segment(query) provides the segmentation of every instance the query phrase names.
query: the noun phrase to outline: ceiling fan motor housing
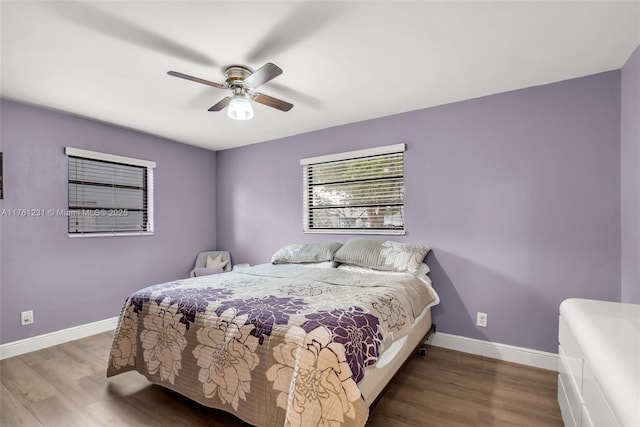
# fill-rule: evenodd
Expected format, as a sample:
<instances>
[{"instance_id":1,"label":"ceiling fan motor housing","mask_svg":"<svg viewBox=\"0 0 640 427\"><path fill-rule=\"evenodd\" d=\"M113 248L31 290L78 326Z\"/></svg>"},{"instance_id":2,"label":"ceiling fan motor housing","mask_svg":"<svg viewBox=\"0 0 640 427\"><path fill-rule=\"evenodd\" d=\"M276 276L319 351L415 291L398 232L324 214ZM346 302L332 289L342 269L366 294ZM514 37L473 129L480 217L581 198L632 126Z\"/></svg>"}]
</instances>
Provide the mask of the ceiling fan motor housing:
<instances>
[{"instance_id":1,"label":"ceiling fan motor housing","mask_svg":"<svg viewBox=\"0 0 640 427\"><path fill-rule=\"evenodd\" d=\"M253 73L245 67L234 65L226 68L224 74L225 74L226 82L229 87L233 89L237 87L244 87L244 80Z\"/></svg>"}]
</instances>

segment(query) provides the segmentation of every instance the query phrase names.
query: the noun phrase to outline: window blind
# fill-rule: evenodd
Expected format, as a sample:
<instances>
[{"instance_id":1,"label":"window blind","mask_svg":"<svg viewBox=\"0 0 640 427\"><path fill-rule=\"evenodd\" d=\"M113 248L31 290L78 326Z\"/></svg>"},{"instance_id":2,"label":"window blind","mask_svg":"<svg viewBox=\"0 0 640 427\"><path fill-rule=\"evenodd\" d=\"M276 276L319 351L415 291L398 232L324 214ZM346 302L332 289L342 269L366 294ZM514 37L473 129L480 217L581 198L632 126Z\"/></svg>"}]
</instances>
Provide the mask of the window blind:
<instances>
[{"instance_id":1,"label":"window blind","mask_svg":"<svg viewBox=\"0 0 640 427\"><path fill-rule=\"evenodd\" d=\"M355 157L319 162L303 161L303 198L304 232L336 232L390 234L404 234L404 145L401 145L402 151L398 152L398 145L393 152L369 155L366 150L351 155Z\"/></svg>"},{"instance_id":2,"label":"window blind","mask_svg":"<svg viewBox=\"0 0 640 427\"><path fill-rule=\"evenodd\" d=\"M69 155L68 163L68 233L72 235L149 233L153 231L153 176L151 167L140 165L115 162Z\"/></svg>"}]
</instances>

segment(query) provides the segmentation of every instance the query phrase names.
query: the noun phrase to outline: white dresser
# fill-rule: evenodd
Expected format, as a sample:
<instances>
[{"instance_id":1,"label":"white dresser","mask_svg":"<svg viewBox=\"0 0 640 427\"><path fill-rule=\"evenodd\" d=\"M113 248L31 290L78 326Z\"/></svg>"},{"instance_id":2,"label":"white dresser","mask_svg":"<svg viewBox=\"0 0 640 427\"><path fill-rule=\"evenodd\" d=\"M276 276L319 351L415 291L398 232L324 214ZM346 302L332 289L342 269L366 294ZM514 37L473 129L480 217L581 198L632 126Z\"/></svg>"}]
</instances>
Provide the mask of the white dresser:
<instances>
[{"instance_id":1,"label":"white dresser","mask_svg":"<svg viewBox=\"0 0 640 427\"><path fill-rule=\"evenodd\" d=\"M560 304L559 335L559 360L558 399L565 427L579 426L612 427L619 426L640 427L640 305L581 299L567 299Z\"/></svg>"}]
</instances>

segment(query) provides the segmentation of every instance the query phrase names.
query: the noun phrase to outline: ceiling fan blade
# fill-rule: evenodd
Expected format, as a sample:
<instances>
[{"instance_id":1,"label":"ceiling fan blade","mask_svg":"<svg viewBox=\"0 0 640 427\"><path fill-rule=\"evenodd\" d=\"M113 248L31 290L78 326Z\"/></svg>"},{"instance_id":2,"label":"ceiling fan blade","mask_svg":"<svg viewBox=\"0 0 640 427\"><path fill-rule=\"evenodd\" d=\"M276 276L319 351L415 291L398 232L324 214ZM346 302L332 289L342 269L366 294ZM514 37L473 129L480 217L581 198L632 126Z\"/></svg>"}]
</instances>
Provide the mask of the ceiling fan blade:
<instances>
[{"instance_id":1,"label":"ceiling fan blade","mask_svg":"<svg viewBox=\"0 0 640 427\"><path fill-rule=\"evenodd\" d=\"M293 104L287 102L261 93L255 93L251 96L254 101L285 112L289 111L293 106Z\"/></svg>"},{"instance_id":2,"label":"ceiling fan blade","mask_svg":"<svg viewBox=\"0 0 640 427\"><path fill-rule=\"evenodd\" d=\"M324 102L319 99L301 92L278 83L273 82L269 84L269 88L275 91L280 95L282 95L289 99L296 102L296 104L300 103L304 105L308 106L317 110L322 110L326 107Z\"/></svg>"},{"instance_id":3,"label":"ceiling fan blade","mask_svg":"<svg viewBox=\"0 0 640 427\"><path fill-rule=\"evenodd\" d=\"M247 62L259 62L276 57L329 25L333 21L349 12L352 7L351 2L292 2L292 10L278 22L274 23L273 29L260 38L259 43L249 52L246 58Z\"/></svg>"},{"instance_id":4,"label":"ceiling fan blade","mask_svg":"<svg viewBox=\"0 0 640 427\"><path fill-rule=\"evenodd\" d=\"M155 32L148 29L138 20L129 20L95 6L95 2L46 2L46 7L54 13L66 20L108 37L122 41L128 44L183 59L183 60L209 66L215 66L216 62L204 54L193 49L188 45L177 42L159 31Z\"/></svg>"},{"instance_id":5,"label":"ceiling fan blade","mask_svg":"<svg viewBox=\"0 0 640 427\"><path fill-rule=\"evenodd\" d=\"M224 98L220 101L208 109L208 111L220 111L224 109L230 102L232 98L228 96Z\"/></svg>"},{"instance_id":6,"label":"ceiling fan blade","mask_svg":"<svg viewBox=\"0 0 640 427\"><path fill-rule=\"evenodd\" d=\"M271 80L281 74L282 74L282 69L272 63L268 63L263 66L250 75L243 80L245 84L252 88L256 88L261 85Z\"/></svg>"},{"instance_id":7,"label":"ceiling fan blade","mask_svg":"<svg viewBox=\"0 0 640 427\"><path fill-rule=\"evenodd\" d=\"M226 85L210 81L195 77L189 75L174 71L168 71L167 73L168 75L177 77L192 81L203 84L215 87L221 89L227 89Z\"/></svg>"}]
</instances>

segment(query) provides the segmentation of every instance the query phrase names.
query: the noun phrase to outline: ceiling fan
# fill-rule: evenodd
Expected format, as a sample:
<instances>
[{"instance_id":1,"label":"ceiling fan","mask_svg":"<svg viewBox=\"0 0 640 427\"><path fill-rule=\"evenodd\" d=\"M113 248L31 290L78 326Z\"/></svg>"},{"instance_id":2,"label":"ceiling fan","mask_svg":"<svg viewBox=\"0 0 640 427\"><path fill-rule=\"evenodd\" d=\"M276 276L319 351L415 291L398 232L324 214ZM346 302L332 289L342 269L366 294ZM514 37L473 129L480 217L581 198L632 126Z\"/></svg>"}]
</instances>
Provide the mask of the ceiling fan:
<instances>
[{"instance_id":1,"label":"ceiling fan","mask_svg":"<svg viewBox=\"0 0 640 427\"><path fill-rule=\"evenodd\" d=\"M254 72L243 66L233 65L226 68L224 72L225 78L225 83L217 83L174 71L168 71L167 74L173 76L222 89L228 89L232 91L232 95L224 98L207 110L209 111L220 111L228 106L228 117L237 120L250 120L254 115L250 100L286 112L292 108L293 104L287 102L256 91L255 89L283 73L281 68L272 63L268 63Z\"/></svg>"}]
</instances>

